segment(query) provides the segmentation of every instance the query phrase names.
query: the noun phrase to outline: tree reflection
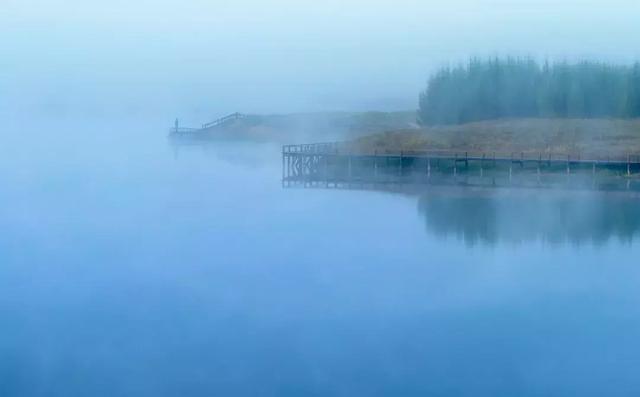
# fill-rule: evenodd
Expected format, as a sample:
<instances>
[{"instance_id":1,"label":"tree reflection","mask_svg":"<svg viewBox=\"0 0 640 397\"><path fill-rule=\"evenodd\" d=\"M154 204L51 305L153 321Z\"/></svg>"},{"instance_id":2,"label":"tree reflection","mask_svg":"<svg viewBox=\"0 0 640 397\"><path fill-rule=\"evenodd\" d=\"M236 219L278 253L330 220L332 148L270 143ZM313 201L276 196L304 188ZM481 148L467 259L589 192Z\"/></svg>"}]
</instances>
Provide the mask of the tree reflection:
<instances>
[{"instance_id":1,"label":"tree reflection","mask_svg":"<svg viewBox=\"0 0 640 397\"><path fill-rule=\"evenodd\" d=\"M419 213L424 217L428 231L437 235L446 236L454 235L470 244L482 243L541 241L556 243L568 242L577 244L585 242L604 243L614 236L622 241L631 241L640 228L640 202L637 198L626 196L616 196L604 194L561 193L549 191L513 194L503 193L493 195L476 193L453 194L431 193L421 196L418 206Z\"/></svg>"}]
</instances>

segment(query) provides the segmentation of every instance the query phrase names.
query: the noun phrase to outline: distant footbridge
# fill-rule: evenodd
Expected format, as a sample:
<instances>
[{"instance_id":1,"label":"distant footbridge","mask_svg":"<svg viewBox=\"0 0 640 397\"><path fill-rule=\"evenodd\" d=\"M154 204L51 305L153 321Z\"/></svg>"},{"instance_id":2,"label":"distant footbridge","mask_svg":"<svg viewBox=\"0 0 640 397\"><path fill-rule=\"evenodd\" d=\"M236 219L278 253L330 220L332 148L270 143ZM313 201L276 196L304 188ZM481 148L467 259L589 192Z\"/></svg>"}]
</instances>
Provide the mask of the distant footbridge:
<instances>
[{"instance_id":1,"label":"distant footbridge","mask_svg":"<svg viewBox=\"0 0 640 397\"><path fill-rule=\"evenodd\" d=\"M188 135L197 134L213 128L221 126L231 121L233 121L246 118L246 115L241 113L236 112L223 117L217 119L207 123L202 124L200 128L188 127L181 127L177 118L174 125L170 130L170 134L179 135Z\"/></svg>"}]
</instances>

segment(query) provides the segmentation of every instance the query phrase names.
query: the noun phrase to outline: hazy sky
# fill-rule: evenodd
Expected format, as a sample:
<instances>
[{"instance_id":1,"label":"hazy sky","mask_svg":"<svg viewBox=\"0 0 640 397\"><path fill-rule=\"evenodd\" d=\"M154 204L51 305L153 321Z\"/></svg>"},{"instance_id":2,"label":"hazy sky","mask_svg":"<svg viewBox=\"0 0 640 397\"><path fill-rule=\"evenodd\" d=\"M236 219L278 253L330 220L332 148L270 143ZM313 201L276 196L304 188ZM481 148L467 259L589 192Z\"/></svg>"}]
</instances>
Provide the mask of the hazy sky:
<instances>
[{"instance_id":1,"label":"hazy sky","mask_svg":"<svg viewBox=\"0 0 640 397\"><path fill-rule=\"evenodd\" d=\"M630 62L640 58L640 3L636 0L581 1L523 0L374 1L370 0L274 1L241 0L227 1L182 0L0 0L0 40L3 55L0 59L0 106L23 111L150 114L178 114L196 118L228 112L281 112L327 110L377 109L383 110L413 108L430 71L439 66L460 61L470 56L517 55L557 58L599 58L616 62Z\"/></svg>"}]
</instances>

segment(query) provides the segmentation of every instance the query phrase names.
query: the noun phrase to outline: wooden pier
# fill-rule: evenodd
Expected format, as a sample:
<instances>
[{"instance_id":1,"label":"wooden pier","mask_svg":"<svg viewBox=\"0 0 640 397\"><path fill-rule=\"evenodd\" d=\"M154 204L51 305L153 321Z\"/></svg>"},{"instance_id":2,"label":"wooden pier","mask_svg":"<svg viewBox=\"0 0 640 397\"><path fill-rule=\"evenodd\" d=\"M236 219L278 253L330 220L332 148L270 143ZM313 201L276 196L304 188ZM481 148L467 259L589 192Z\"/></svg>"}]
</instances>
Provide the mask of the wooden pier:
<instances>
[{"instance_id":1,"label":"wooden pier","mask_svg":"<svg viewBox=\"0 0 640 397\"><path fill-rule=\"evenodd\" d=\"M231 121L245 118L246 116L243 114L237 112L232 114L231 114L213 121L203 124L201 129L203 130L214 127L219 126L228 122Z\"/></svg>"},{"instance_id":2,"label":"wooden pier","mask_svg":"<svg viewBox=\"0 0 640 397\"><path fill-rule=\"evenodd\" d=\"M207 123L202 124L200 128L186 127L180 127L176 118L175 125L169 131L171 135L178 136L192 136L200 134L210 129L221 126L231 121L243 119L247 116L238 112L222 117Z\"/></svg>"},{"instance_id":3,"label":"wooden pier","mask_svg":"<svg viewBox=\"0 0 640 397\"><path fill-rule=\"evenodd\" d=\"M403 184L488 186L557 187L620 190L640 190L640 154L615 155L540 153L523 152L513 153L458 151L377 151L369 152L350 149L348 145L339 143L318 143L316 144L288 145L282 147L282 180L285 187L321 185L327 187Z\"/></svg>"}]
</instances>

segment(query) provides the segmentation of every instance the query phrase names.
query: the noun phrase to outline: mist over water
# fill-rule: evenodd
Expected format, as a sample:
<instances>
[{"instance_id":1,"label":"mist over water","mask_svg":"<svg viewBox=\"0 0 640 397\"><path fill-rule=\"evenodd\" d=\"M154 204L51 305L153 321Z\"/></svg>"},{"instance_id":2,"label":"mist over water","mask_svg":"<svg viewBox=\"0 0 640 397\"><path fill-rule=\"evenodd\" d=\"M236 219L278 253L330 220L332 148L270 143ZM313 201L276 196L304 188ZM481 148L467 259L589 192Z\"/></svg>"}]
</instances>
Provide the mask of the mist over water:
<instances>
[{"instance_id":1,"label":"mist over water","mask_svg":"<svg viewBox=\"0 0 640 397\"><path fill-rule=\"evenodd\" d=\"M354 190L282 188L281 145L270 143L172 144L166 133L176 116L187 125L197 125L231 112L268 113L415 109L429 72L474 55L512 54L555 59L589 57L624 63L637 59L638 4L631 1L455 1L345 2L241 1L81 1L7 0L0 5L0 218L0 397L66 396L388 396L507 396L626 396L640 393L640 348L635 340L640 332L639 258L637 197L560 193L549 196L510 192L429 192L423 195Z\"/></svg>"},{"instance_id":2,"label":"mist over water","mask_svg":"<svg viewBox=\"0 0 640 397\"><path fill-rule=\"evenodd\" d=\"M280 147L267 144L170 145L158 123L83 122L14 127L18 134L3 137L0 173L2 232L0 255L0 312L4 318L0 343L0 390L3 396L132 395L391 395L473 395L477 394L562 395L577 391L582 395L624 395L640 388L637 378L638 356L633 340L638 331L637 215L633 206L620 206L621 200L579 196L573 216L579 226L562 228L563 222L529 221L561 216L554 203L572 201L566 197L528 200L524 195L483 195L469 199L443 194L434 197L346 190L282 189ZM600 211L618 213L627 226L598 222ZM590 217L579 216L587 204L594 209Z\"/></svg>"}]
</instances>

